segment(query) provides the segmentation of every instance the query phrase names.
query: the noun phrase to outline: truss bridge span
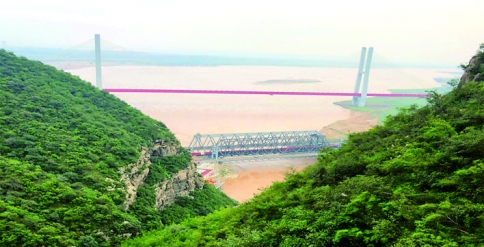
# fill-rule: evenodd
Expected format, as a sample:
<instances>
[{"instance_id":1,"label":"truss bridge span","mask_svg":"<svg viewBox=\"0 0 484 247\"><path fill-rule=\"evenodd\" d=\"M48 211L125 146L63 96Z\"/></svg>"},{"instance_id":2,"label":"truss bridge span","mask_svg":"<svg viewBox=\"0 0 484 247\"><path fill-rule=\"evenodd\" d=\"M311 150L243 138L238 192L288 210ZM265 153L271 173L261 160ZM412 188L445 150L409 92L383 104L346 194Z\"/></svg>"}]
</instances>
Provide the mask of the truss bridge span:
<instances>
[{"instance_id":1,"label":"truss bridge span","mask_svg":"<svg viewBox=\"0 0 484 247\"><path fill-rule=\"evenodd\" d=\"M293 131L271 132L237 133L215 134L196 134L193 138L187 149L191 152L192 156L207 156L213 159L223 158L225 156L247 156L270 155L280 155L286 157L296 156L302 153L308 153L317 154L321 148L328 147L338 148L341 144L341 139L329 140L318 131L313 130L311 131Z\"/></svg>"}]
</instances>

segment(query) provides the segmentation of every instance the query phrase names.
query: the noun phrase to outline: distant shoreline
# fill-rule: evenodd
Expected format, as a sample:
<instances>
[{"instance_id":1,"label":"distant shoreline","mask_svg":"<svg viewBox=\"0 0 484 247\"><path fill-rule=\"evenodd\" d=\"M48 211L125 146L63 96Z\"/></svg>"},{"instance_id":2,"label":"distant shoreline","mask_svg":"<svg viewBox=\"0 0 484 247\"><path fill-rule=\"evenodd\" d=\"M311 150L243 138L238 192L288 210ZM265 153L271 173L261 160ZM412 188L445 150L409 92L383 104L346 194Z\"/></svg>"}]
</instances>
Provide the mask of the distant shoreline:
<instances>
[{"instance_id":1,"label":"distant shoreline","mask_svg":"<svg viewBox=\"0 0 484 247\"><path fill-rule=\"evenodd\" d=\"M94 63L81 61L66 61L64 62L46 62L45 64L55 67L56 69L63 70L68 70L79 69L83 68L94 67L95 65ZM102 66L119 66L123 64L111 63L102 63Z\"/></svg>"},{"instance_id":2,"label":"distant shoreline","mask_svg":"<svg viewBox=\"0 0 484 247\"><path fill-rule=\"evenodd\" d=\"M268 66L291 67L313 67L336 68L357 68L358 64L358 57L350 58L318 56L286 56L268 55L264 56L222 55L194 55L172 54L166 54L151 52L143 52L120 50L102 50L102 55L103 65L108 64L130 65L153 66ZM94 46L90 49L68 49L48 48L16 47L7 50L19 56L27 57L28 59L40 61L46 64L63 63L69 63L72 61L77 61L89 64L94 62ZM454 64L422 64L417 61L412 63L406 62L398 62L398 68L427 68L452 69L457 66ZM372 68L395 68L394 64L377 61L373 61ZM62 69L71 69L66 67Z\"/></svg>"}]
</instances>

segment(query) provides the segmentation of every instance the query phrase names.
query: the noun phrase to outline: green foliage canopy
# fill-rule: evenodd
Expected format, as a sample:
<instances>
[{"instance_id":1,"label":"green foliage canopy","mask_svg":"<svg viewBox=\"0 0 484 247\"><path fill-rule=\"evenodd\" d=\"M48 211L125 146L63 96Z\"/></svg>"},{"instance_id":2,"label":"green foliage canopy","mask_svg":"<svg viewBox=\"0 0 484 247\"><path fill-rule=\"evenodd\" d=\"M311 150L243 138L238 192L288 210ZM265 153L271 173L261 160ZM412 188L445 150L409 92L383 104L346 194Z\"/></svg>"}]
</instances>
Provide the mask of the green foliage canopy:
<instances>
[{"instance_id":1,"label":"green foliage canopy","mask_svg":"<svg viewBox=\"0 0 484 247\"><path fill-rule=\"evenodd\" d=\"M148 117L114 96L98 89L74 76L38 62L31 61L0 49L0 246L117 246L123 238L142 234L142 229L156 228L163 223L169 224L176 218L177 222L190 215L204 215L211 211L234 203L219 191L208 187L202 191L195 191L192 196L195 204L179 210L169 210L164 213L154 210L154 196L147 186L141 188L134 209L126 210L124 206L126 195L124 185L120 180L119 168L138 161L143 146L148 148L157 140L180 144L164 124ZM191 161L190 153L183 149L176 155L155 160L146 185L152 185L187 167ZM211 208L199 203L206 197L216 198Z\"/></svg>"},{"instance_id":2,"label":"green foliage canopy","mask_svg":"<svg viewBox=\"0 0 484 247\"><path fill-rule=\"evenodd\" d=\"M317 163L301 172L288 175L284 182L277 182L250 201L232 209L226 209L204 217L188 219L180 224L169 226L124 243L124 246L450 246L484 246L484 83L470 82L446 95L430 92L428 105L420 108L416 106L401 110L397 115L387 118L382 126L378 126L366 132L352 135L341 149L320 155Z\"/></svg>"}]
</instances>

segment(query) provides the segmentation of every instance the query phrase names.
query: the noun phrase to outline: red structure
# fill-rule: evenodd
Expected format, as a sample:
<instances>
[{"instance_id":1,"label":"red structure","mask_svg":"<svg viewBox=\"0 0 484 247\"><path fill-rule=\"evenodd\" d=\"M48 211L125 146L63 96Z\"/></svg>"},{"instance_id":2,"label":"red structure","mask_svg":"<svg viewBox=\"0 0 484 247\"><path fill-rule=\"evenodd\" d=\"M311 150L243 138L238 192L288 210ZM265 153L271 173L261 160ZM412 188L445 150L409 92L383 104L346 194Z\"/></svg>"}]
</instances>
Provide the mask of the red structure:
<instances>
[{"instance_id":1,"label":"red structure","mask_svg":"<svg viewBox=\"0 0 484 247\"><path fill-rule=\"evenodd\" d=\"M207 178L205 181L210 184L214 186L215 186L215 181L211 178Z\"/></svg>"}]
</instances>

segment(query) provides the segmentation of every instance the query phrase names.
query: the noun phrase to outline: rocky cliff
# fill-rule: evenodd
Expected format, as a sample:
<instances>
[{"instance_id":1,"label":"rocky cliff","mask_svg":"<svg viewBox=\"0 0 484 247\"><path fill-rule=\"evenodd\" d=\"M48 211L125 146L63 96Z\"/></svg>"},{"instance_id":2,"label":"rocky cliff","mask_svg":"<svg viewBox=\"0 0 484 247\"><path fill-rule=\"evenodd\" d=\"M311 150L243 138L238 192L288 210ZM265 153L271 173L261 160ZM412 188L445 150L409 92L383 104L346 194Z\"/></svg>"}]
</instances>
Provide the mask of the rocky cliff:
<instances>
[{"instance_id":1,"label":"rocky cliff","mask_svg":"<svg viewBox=\"0 0 484 247\"><path fill-rule=\"evenodd\" d=\"M179 145L172 142L166 142L162 140L156 140L150 148L143 147L138 161L120 169L121 177L121 181L126 185L126 198L125 205L127 210L132 205L136 198L138 188L142 185L150 172L150 165L158 159L162 157L173 156L179 155L181 147ZM156 200L155 209L160 210L174 202L176 198L180 197L189 196L190 192L196 189L202 189L204 184L203 178L198 174L194 163L189 163L186 168L181 170L174 174L169 178L155 184L154 188L155 190Z\"/></svg>"},{"instance_id":2,"label":"rocky cliff","mask_svg":"<svg viewBox=\"0 0 484 247\"><path fill-rule=\"evenodd\" d=\"M186 169L180 171L175 175L171 178L159 183L155 185L155 189L156 201L155 208L158 210L162 210L164 207L174 203L177 197L182 197L189 196L190 192L196 189L202 189L204 185L204 181L202 177L197 173L196 169L195 164L191 163Z\"/></svg>"},{"instance_id":3,"label":"rocky cliff","mask_svg":"<svg viewBox=\"0 0 484 247\"><path fill-rule=\"evenodd\" d=\"M484 81L484 44L481 44L479 49L476 53L470 60L468 64L469 65L462 65L460 66L464 69L464 73L462 76L460 80L460 86L465 83L471 81L481 82Z\"/></svg>"}]
</instances>

